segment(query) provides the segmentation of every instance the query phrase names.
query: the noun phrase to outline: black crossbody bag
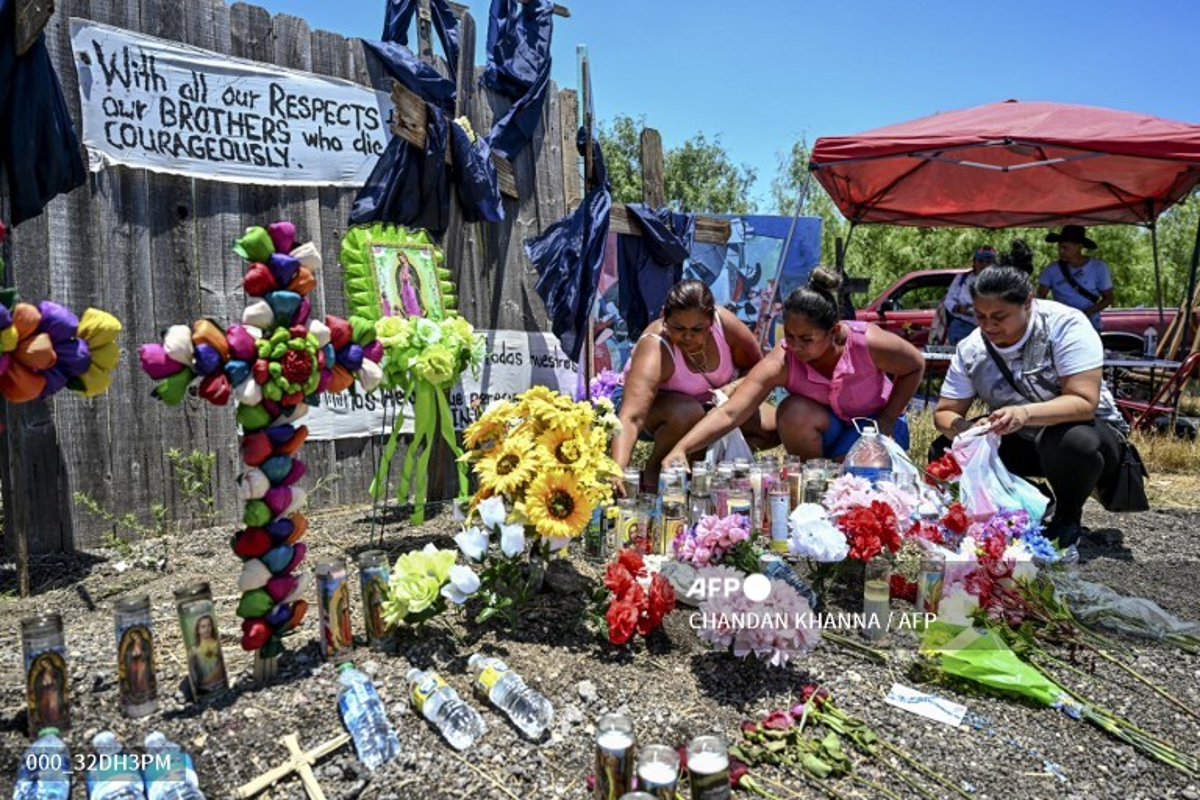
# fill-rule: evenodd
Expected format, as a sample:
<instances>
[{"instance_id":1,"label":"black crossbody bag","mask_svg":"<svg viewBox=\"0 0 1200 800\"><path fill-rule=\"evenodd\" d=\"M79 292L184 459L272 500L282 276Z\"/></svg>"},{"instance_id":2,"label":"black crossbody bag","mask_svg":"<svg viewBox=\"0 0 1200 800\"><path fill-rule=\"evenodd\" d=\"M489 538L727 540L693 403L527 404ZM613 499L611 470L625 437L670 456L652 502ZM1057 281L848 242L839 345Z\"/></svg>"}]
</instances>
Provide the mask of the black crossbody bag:
<instances>
[{"instance_id":1,"label":"black crossbody bag","mask_svg":"<svg viewBox=\"0 0 1200 800\"><path fill-rule=\"evenodd\" d=\"M1107 511L1115 513L1147 511L1150 507L1143 482L1149 476L1140 454L1124 433L1105 421L1121 441L1117 469L1110 478L1097 484L1094 493L1095 497ZM1007 383L1029 403L1036 402L1015 380L1010 368L986 337L982 337L989 354Z\"/></svg>"},{"instance_id":2,"label":"black crossbody bag","mask_svg":"<svg viewBox=\"0 0 1200 800\"><path fill-rule=\"evenodd\" d=\"M1063 277L1072 288L1091 303L1094 304L1100 299L1099 295L1084 287L1075 280L1065 262L1061 261L1057 262Z\"/></svg>"}]
</instances>

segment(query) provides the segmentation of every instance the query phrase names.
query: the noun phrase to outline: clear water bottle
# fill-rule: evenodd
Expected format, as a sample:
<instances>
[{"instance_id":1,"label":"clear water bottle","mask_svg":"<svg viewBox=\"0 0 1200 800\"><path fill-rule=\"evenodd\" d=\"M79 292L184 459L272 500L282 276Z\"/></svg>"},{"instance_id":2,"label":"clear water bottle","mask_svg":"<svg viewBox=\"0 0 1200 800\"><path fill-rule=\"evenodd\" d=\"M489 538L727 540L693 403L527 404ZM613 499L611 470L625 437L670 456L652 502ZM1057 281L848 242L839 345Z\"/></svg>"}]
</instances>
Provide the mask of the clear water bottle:
<instances>
[{"instance_id":1,"label":"clear water bottle","mask_svg":"<svg viewBox=\"0 0 1200 800\"><path fill-rule=\"evenodd\" d=\"M487 731L485 722L477 712L461 699L455 690L451 687L435 672L413 668L408 671L406 678L411 685L411 696L413 704L424 717L438 727L444 737L455 749L465 750Z\"/></svg>"},{"instance_id":2,"label":"clear water bottle","mask_svg":"<svg viewBox=\"0 0 1200 800\"><path fill-rule=\"evenodd\" d=\"M41 730L36 741L26 750L18 767L18 773L13 795L14 800L67 800L70 795L71 762L69 750L59 735L58 729L50 727Z\"/></svg>"},{"instance_id":3,"label":"clear water bottle","mask_svg":"<svg viewBox=\"0 0 1200 800\"><path fill-rule=\"evenodd\" d=\"M469 658L468 665L475 673L474 686L477 692L507 714L511 721L530 739L538 739L553 720L553 707L547 698L527 685L519 675L511 670L503 661L477 653Z\"/></svg>"},{"instance_id":4,"label":"clear water bottle","mask_svg":"<svg viewBox=\"0 0 1200 800\"><path fill-rule=\"evenodd\" d=\"M338 705L344 723L353 739L359 759L372 771L398 754L400 750L399 741L387 718L384 707L369 677L348 662L340 665L338 678L343 687L339 694Z\"/></svg>"},{"instance_id":5,"label":"clear water bottle","mask_svg":"<svg viewBox=\"0 0 1200 800\"><path fill-rule=\"evenodd\" d=\"M891 472L893 465L892 459L878 432L874 422L869 422L863 428L859 440L850 448L843 462L843 472L859 476L874 482L878 480L883 472Z\"/></svg>"},{"instance_id":6,"label":"clear water bottle","mask_svg":"<svg viewBox=\"0 0 1200 800\"><path fill-rule=\"evenodd\" d=\"M112 731L102 731L93 738L93 746L96 756L94 764L87 772L86 781L89 800L146 800L145 790L140 758L124 749Z\"/></svg>"},{"instance_id":7,"label":"clear water bottle","mask_svg":"<svg viewBox=\"0 0 1200 800\"><path fill-rule=\"evenodd\" d=\"M191 757L177 744L171 741L161 732L153 731L144 738L144 749L148 757L145 761L144 774L147 800L205 800L204 794L200 791L198 780Z\"/></svg>"},{"instance_id":8,"label":"clear water bottle","mask_svg":"<svg viewBox=\"0 0 1200 800\"><path fill-rule=\"evenodd\" d=\"M763 553L759 559L759 569L761 573L774 580L780 580L793 588L806 600L813 611L820 611L822 606L822 600L813 588L798 575L792 567L778 555L773 553Z\"/></svg>"}]
</instances>

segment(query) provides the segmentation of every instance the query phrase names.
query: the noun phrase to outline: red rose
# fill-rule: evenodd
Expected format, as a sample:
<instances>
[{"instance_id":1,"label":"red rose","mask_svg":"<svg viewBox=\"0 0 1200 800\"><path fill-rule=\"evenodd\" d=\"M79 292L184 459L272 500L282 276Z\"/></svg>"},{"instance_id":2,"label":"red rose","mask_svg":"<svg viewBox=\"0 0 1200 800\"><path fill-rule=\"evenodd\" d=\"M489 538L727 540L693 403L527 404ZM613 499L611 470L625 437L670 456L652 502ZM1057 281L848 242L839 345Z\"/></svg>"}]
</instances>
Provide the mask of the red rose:
<instances>
[{"instance_id":1,"label":"red rose","mask_svg":"<svg viewBox=\"0 0 1200 800\"><path fill-rule=\"evenodd\" d=\"M820 708L830 699L830 691L826 688L811 684L807 684L802 688L801 695L801 700L804 704L811 700L815 707Z\"/></svg>"},{"instance_id":2,"label":"red rose","mask_svg":"<svg viewBox=\"0 0 1200 800\"><path fill-rule=\"evenodd\" d=\"M1007 548L1007 544L1002 534L996 532L992 532L983 537L982 545L984 553L983 558L988 560L995 561L1000 560Z\"/></svg>"},{"instance_id":3,"label":"red rose","mask_svg":"<svg viewBox=\"0 0 1200 800\"><path fill-rule=\"evenodd\" d=\"M641 554L633 548L618 551L617 561L623 566L635 577L644 574L645 568Z\"/></svg>"},{"instance_id":4,"label":"red rose","mask_svg":"<svg viewBox=\"0 0 1200 800\"><path fill-rule=\"evenodd\" d=\"M631 637L637 625L640 615L640 611L637 605L621 600L614 600L609 606L606 616L606 620L609 626L609 638L611 643L618 645L625 644Z\"/></svg>"},{"instance_id":5,"label":"red rose","mask_svg":"<svg viewBox=\"0 0 1200 800\"><path fill-rule=\"evenodd\" d=\"M608 565L604 578L604 584L617 598L621 597L634 581L633 577L626 568L619 563L614 562Z\"/></svg>"},{"instance_id":6,"label":"red rose","mask_svg":"<svg viewBox=\"0 0 1200 800\"><path fill-rule=\"evenodd\" d=\"M738 788L742 779L749 774L749 769L747 765L735 758L729 758L729 775L732 788Z\"/></svg>"},{"instance_id":7,"label":"red rose","mask_svg":"<svg viewBox=\"0 0 1200 800\"><path fill-rule=\"evenodd\" d=\"M970 519L961 503L956 501L949 506L946 514L941 518L940 522L948 529L958 534L965 534L970 524Z\"/></svg>"},{"instance_id":8,"label":"red rose","mask_svg":"<svg viewBox=\"0 0 1200 800\"><path fill-rule=\"evenodd\" d=\"M778 730L787 730L794 726L795 722L791 714L787 711L778 710L770 713L762 722L762 727L767 729Z\"/></svg>"}]
</instances>

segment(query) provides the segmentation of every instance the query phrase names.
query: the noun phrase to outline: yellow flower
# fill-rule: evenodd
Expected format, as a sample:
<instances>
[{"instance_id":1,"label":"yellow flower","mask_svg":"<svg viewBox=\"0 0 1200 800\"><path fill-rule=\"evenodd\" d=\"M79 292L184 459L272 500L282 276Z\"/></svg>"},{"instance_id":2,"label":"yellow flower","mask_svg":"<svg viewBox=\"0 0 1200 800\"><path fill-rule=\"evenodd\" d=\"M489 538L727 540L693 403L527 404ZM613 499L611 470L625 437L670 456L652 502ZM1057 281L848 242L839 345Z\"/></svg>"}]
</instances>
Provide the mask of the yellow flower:
<instances>
[{"instance_id":1,"label":"yellow flower","mask_svg":"<svg viewBox=\"0 0 1200 800\"><path fill-rule=\"evenodd\" d=\"M508 425L506 414L493 412L484 415L467 427L463 434L465 447L471 450L479 450L484 454L500 443L506 437Z\"/></svg>"},{"instance_id":2,"label":"yellow flower","mask_svg":"<svg viewBox=\"0 0 1200 800\"><path fill-rule=\"evenodd\" d=\"M581 488L577 479L568 472L561 470L551 470L540 474L526 492L524 508L526 514L540 536L547 538L570 537L579 535L591 519L594 504Z\"/></svg>"},{"instance_id":3,"label":"yellow flower","mask_svg":"<svg viewBox=\"0 0 1200 800\"><path fill-rule=\"evenodd\" d=\"M538 442L558 463L567 466L576 464L587 455L586 451L587 443L576 429L556 426L548 429L539 437Z\"/></svg>"},{"instance_id":4,"label":"yellow flower","mask_svg":"<svg viewBox=\"0 0 1200 800\"><path fill-rule=\"evenodd\" d=\"M495 493L513 496L531 480L539 470L544 469L545 459L532 440L525 436L510 436L498 446L494 448L478 461L475 467L476 473L480 480L481 488Z\"/></svg>"}]
</instances>

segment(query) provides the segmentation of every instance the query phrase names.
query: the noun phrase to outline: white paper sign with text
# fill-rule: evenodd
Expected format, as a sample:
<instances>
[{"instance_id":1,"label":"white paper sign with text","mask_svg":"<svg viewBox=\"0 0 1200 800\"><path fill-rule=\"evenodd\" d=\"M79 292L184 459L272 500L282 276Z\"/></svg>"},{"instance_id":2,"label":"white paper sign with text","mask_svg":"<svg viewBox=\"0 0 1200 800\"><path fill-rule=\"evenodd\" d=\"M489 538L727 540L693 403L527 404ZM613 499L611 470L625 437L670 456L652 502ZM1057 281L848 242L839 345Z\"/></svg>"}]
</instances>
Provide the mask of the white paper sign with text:
<instances>
[{"instance_id":1,"label":"white paper sign with text","mask_svg":"<svg viewBox=\"0 0 1200 800\"><path fill-rule=\"evenodd\" d=\"M572 396L578 380L578 369L561 348L556 337L548 333L512 331L479 331L486 339L487 356L477 380L468 372L450 393L449 402L456 430L462 430L475 419L494 401L512 398L534 385L544 385ZM309 430L308 439L317 441L355 438L381 435L386 411L389 429L398 403L403 403L404 423L402 431L412 433L412 406L396 393L378 390L368 395L343 393L338 395L322 394L320 405L312 407L304 422Z\"/></svg>"},{"instance_id":2,"label":"white paper sign with text","mask_svg":"<svg viewBox=\"0 0 1200 800\"><path fill-rule=\"evenodd\" d=\"M282 185L362 186L387 144L393 107L389 95L346 81L258 63L76 18L71 19L71 45L78 75L83 116L83 140L95 169L114 164L217 181Z\"/></svg>"}]
</instances>

